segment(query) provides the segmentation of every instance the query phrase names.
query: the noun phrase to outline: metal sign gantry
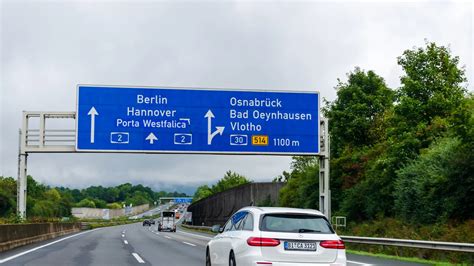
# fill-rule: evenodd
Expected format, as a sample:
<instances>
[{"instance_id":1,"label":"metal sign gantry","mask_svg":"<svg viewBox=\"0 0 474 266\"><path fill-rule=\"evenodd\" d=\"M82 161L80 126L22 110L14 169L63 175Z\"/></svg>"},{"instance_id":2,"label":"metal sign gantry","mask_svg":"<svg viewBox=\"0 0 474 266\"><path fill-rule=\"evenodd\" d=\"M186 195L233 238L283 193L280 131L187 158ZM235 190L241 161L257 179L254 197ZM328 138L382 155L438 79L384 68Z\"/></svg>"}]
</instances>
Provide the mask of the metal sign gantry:
<instances>
[{"instance_id":1,"label":"metal sign gantry","mask_svg":"<svg viewBox=\"0 0 474 266\"><path fill-rule=\"evenodd\" d=\"M92 152L96 153L99 151L78 151L76 148L76 142L77 138L75 125L68 128L54 128L49 125L48 121L61 119L66 120L70 120L72 126L77 124L77 116L76 112L33 112L25 111L23 114L23 120L19 135L18 176L17 189L17 212L20 217L25 218L26 214L27 178L27 159L29 153L61 153ZM319 156L320 173L319 174L319 203L321 212L330 219L331 213L329 171L330 145L328 129L328 120L321 117L319 121L320 153L316 156Z\"/></svg>"}]
</instances>

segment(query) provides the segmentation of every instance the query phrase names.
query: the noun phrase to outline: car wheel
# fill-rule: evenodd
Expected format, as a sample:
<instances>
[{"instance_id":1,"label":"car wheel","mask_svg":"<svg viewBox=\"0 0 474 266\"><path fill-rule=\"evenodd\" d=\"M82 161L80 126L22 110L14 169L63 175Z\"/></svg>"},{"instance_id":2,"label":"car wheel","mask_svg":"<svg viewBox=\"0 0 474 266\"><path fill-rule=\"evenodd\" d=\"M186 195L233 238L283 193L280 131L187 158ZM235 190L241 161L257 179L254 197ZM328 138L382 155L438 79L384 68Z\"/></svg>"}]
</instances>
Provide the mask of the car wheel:
<instances>
[{"instance_id":1,"label":"car wheel","mask_svg":"<svg viewBox=\"0 0 474 266\"><path fill-rule=\"evenodd\" d=\"M211 261L209 249L207 249L206 252L206 266L211 266Z\"/></svg>"},{"instance_id":2,"label":"car wheel","mask_svg":"<svg viewBox=\"0 0 474 266\"><path fill-rule=\"evenodd\" d=\"M232 250L229 256L229 266L236 266L236 262L235 257L233 252Z\"/></svg>"}]
</instances>

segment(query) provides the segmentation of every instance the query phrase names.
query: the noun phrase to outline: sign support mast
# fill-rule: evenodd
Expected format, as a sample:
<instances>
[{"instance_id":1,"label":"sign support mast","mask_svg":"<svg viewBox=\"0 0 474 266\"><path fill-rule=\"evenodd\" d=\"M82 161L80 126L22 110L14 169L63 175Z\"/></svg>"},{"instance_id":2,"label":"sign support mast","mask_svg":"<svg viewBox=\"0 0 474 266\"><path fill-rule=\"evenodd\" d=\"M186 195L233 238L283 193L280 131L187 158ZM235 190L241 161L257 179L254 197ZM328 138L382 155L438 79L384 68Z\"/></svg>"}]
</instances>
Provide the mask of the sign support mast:
<instances>
[{"instance_id":1,"label":"sign support mast","mask_svg":"<svg viewBox=\"0 0 474 266\"><path fill-rule=\"evenodd\" d=\"M321 212L326 216L329 221L331 221L331 202L330 179L329 175L330 171L330 166L329 162L330 156L330 144L328 128L328 119L321 117L320 124L320 144L319 167L319 207Z\"/></svg>"},{"instance_id":2,"label":"sign support mast","mask_svg":"<svg viewBox=\"0 0 474 266\"><path fill-rule=\"evenodd\" d=\"M17 213L21 219L26 219L26 205L27 183L27 160L28 154L25 150L26 138L26 131L28 127L28 120L23 116L22 128L19 132L19 144L18 165L18 169L17 192Z\"/></svg>"}]
</instances>

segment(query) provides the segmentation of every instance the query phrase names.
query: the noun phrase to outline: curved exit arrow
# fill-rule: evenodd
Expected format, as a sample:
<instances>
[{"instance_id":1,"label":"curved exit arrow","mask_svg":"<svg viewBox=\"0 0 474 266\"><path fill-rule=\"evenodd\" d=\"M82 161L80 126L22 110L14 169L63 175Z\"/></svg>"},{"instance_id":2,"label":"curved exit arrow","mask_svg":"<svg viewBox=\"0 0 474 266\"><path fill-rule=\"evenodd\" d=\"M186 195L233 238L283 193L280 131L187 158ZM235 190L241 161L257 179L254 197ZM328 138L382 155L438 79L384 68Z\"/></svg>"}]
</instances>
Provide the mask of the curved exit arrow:
<instances>
[{"instance_id":1,"label":"curved exit arrow","mask_svg":"<svg viewBox=\"0 0 474 266\"><path fill-rule=\"evenodd\" d=\"M215 131L211 133L212 127L212 119L215 118L215 117L210 108L204 117L208 119L208 145L211 145L212 143L213 138L218 134L222 135L224 131L225 127L216 127L216 131Z\"/></svg>"}]
</instances>

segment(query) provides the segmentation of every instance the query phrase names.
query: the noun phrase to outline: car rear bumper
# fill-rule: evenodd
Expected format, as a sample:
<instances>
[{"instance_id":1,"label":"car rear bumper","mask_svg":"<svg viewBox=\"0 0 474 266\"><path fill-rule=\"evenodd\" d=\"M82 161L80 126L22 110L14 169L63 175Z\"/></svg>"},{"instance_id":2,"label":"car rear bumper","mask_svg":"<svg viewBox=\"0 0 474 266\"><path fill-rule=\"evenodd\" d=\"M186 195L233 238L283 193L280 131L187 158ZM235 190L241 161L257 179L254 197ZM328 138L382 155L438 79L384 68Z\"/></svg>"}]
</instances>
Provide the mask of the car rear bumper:
<instances>
[{"instance_id":1,"label":"car rear bumper","mask_svg":"<svg viewBox=\"0 0 474 266\"><path fill-rule=\"evenodd\" d=\"M335 261L329 263L325 262L286 262L266 260L262 259L262 257L255 254L246 256L240 256L242 257L237 256L236 261L237 259L238 264L244 265L261 266L300 266L304 265L333 266L346 266L347 261L345 251L339 251L337 257Z\"/></svg>"}]
</instances>

